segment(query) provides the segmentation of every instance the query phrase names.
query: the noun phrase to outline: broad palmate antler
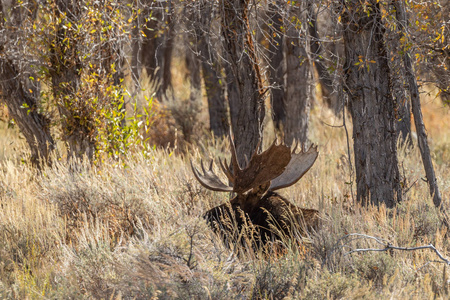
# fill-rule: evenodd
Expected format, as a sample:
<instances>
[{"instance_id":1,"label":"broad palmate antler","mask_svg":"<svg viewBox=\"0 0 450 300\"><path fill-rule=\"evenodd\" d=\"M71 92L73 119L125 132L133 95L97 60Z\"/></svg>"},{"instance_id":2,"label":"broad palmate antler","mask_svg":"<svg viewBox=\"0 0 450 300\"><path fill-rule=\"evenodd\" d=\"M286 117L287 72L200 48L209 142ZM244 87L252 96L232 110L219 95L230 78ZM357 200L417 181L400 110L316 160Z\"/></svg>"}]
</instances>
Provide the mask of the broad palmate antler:
<instances>
[{"instance_id":1,"label":"broad palmate antler","mask_svg":"<svg viewBox=\"0 0 450 300\"><path fill-rule=\"evenodd\" d=\"M297 153L298 144L293 149L281 143L277 144L276 139L269 148L262 153L258 154L256 150L245 168L240 167L237 159L236 148L230 136L231 154L231 168L226 161L219 160L221 169L228 179L230 183L229 185L222 182L218 176L212 171L213 159L206 170L202 160L201 163L202 173L194 167L191 160L191 166L195 177L204 187L214 191L233 192L239 194L243 194L252 189L265 185L269 186L268 190L273 191L293 185L311 168L318 156L317 146L311 146L307 151L303 148Z\"/></svg>"}]
</instances>

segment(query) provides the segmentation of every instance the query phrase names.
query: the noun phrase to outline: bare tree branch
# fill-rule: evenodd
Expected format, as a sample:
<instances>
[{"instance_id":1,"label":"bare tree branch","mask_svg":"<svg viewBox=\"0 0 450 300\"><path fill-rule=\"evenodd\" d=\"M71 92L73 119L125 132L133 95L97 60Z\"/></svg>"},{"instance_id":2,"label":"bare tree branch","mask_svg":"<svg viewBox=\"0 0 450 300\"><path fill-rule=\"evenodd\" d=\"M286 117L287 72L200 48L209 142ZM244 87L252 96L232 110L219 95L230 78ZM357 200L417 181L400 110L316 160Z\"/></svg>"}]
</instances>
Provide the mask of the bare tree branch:
<instances>
[{"instance_id":1,"label":"bare tree branch","mask_svg":"<svg viewBox=\"0 0 450 300\"><path fill-rule=\"evenodd\" d=\"M431 244L421 246L413 247L402 247L393 245L389 242L383 239L363 234L355 233L349 234L344 236L338 240L338 243L343 240L349 237L357 237L357 239L369 239L373 240L379 244L384 245L384 248L362 248L354 249L345 253L344 256L350 255L354 253L367 252L385 252L390 250L409 251L414 251L418 250L429 249L436 253L441 261L433 261L443 263L450 265L450 260L444 257L436 247L430 243ZM350 242L356 239L354 238L349 241Z\"/></svg>"}]
</instances>

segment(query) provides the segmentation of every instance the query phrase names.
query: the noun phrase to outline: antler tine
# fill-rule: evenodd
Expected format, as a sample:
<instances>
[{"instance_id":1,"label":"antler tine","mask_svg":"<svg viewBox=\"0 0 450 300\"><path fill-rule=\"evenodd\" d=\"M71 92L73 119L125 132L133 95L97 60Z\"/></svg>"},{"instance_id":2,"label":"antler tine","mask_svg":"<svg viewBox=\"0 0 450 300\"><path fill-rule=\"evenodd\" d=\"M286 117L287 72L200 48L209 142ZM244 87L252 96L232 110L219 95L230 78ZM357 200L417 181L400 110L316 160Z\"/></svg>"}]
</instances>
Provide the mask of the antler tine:
<instances>
[{"instance_id":1,"label":"antler tine","mask_svg":"<svg viewBox=\"0 0 450 300\"><path fill-rule=\"evenodd\" d=\"M226 159L224 164L220 158L219 159L220 166L223 172L227 177L230 182L233 183L235 179L231 171L228 166Z\"/></svg>"},{"instance_id":2,"label":"antler tine","mask_svg":"<svg viewBox=\"0 0 450 300\"><path fill-rule=\"evenodd\" d=\"M204 167L203 161L202 158L200 162L203 173L204 174L206 174L206 171Z\"/></svg>"},{"instance_id":3,"label":"antler tine","mask_svg":"<svg viewBox=\"0 0 450 300\"><path fill-rule=\"evenodd\" d=\"M254 156L258 154L258 150L260 149L261 143L261 139L259 139L256 147L250 158L250 162L254 157ZM247 156L245 156L246 164L247 167L249 165L249 161Z\"/></svg>"},{"instance_id":4,"label":"antler tine","mask_svg":"<svg viewBox=\"0 0 450 300\"><path fill-rule=\"evenodd\" d=\"M204 187L214 191L218 191L229 192L233 191L232 187L224 184L220 179L212 170L212 160L211 162L209 170L205 170L203 163L203 161L201 161L201 166L203 171L202 175L194 166L192 160L190 161L192 170L195 177L199 182Z\"/></svg>"},{"instance_id":5,"label":"antler tine","mask_svg":"<svg viewBox=\"0 0 450 300\"><path fill-rule=\"evenodd\" d=\"M213 164L213 160L211 160L209 167L209 171L212 171Z\"/></svg>"},{"instance_id":6,"label":"antler tine","mask_svg":"<svg viewBox=\"0 0 450 300\"><path fill-rule=\"evenodd\" d=\"M233 167L233 169L235 173L236 174L238 170L241 170L239 163L237 159L237 155L235 145L232 137L230 133L229 137L231 150L231 163Z\"/></svg>"},{"instance_id":7,"label":"antler tine","mask_svg":"<svg viewBox=\"0 0 450 300\"><path fill-rule=\"evenodd\" d=\"M298 148L298 140L295 140L295 146L293 147L293 151L291 152L295 153L296 153L296 152ZM303 149L303 145L301 145L301 149Z\"/></svg>"}]
</instances>

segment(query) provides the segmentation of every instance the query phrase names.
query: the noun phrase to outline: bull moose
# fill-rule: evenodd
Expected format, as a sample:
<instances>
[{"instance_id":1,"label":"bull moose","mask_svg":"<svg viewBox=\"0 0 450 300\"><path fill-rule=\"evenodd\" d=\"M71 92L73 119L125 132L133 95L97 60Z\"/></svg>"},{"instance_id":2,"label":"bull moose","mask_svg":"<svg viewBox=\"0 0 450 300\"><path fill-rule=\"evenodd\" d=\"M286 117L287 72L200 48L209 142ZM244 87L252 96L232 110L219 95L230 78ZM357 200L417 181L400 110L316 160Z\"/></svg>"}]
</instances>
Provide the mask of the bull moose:
<instances>
[{"instance_id":1,"label":"bull moose","mask_svg":"<svg viewBox=\"0 0 450 300\"><path fill-rule=\"evenodd\" d=\"M237 159L236 149L232 138L230 136L231 156L231 165L219 159L219 164L230 184L225 184L213 171L213 159L207 168L201 163L201 172L191 163L192 170L195 177L201 185L210 190L222 192L232 192L236 194L234 198L227 202L211 209L205 213L204 217L212 228L222 236L226 243L230 243L238 241L252 241L252 245L265 245L270 241L280 241L284 236L288 236L294 233L304 236L308 230L317 228L320 214L314 209L299 208L286 199L275 192L279 189L288 187L294 184L312 167L318 156L317 146L311 146L306 152L304 147L297 153L298 144L293 149L275 140L269 148L263 152L258 154L256 149L245 168L241 167Z\"/></svg>"}]
</instances>

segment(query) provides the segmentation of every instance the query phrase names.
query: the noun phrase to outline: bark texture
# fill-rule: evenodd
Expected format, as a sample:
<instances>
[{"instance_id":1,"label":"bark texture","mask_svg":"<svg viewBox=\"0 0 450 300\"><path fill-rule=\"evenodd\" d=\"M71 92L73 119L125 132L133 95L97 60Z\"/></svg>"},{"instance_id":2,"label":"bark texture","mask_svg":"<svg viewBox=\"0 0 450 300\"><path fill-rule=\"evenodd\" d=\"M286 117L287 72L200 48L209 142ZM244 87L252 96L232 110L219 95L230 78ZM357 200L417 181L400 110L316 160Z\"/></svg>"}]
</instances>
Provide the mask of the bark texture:
<instances>
[{"instance_id":1,"label":"bark texture","mask_svg":"<svg viewBox=\"0 0 450 300\"><path fill-rule=\"evenodd\" d=\"M271 100L273 112L273 118L276 129L279 131L283 131L283 123L286 118L285 95L285 86L284 82L285 72L285 62L283 52L284 35L282 17L280 13L282 2L277 0L275 4L271 3L269 7L268 15L269 19L269 26L268 30L270 42L268 47L269 69L269 83L271 87Z\"/></svg>"},{"instance_id":2,"label":"bark texture","mask_svg":"<svg viewBox=\"0 0 450 300\"><path fill-rule=\"evenodd\" d=\"M411 129L411 106L410 99L405 84L406 73L404 63L402 58L402 54L404 50L401 45L400 41L404 34L404 26L408 25L401 22L399 22L397 27L393 30L390 30L387 35L387 45L389 56L389 62L391 71L393 86L393 97L398 106L396 117L397 120L396 125L397 133L402 140L412 146ZM395 10L397 20L400 21L399 13L399 5L401 1L391 1L392 6Z\"/></svg>"},{"instance_id":3,"label":"bark texture","mask_svg":"<svg viewBox=\"0 0 450 300\"><path fill-rule=\"evenodd\" d=\"M376 205L384 204L388 207L392 207L402 199L396 146L397 138L395 123L395 111L396 107L391 92L392 85L384 40L384 32L379 4L374 0L363 6L360 1L342 1L342 13L341 17L344 27L344 37L346 60L344 68L349 107L353 122L353 133L357 188L357 199L364 204L372 203Z\"/></svg>"},{"instance_id":4,"label":"bark texture","mask_svg":"<svg viewBox=\"0 0 450 300\"><path fill-rule=\"evenodd\" d=\"M301 3L282 5L281 1L277 1L275 6L272 4L269 8L271 21L269 29L269 33L272 40L269 45L269 54L270 64L269 71L272 93L273 117L276 129L282 133L285 142L289 145L295 140L306 144L308 140L308 125L311 99L313 96L313 89L311 83L312 75L310 71L311 65L306 49L307 41L301 24L305 16L300 13L302 7ZM284 23L279 12L283 9L287 9L288 13L291 17Z\"/></svg>"},{"instance_id":5,"label":"bark texture","mask_svg":"<svg viewBox=\"0 0 450 300\"><path fill-rule=\"evenodd\" d=\"M0 99L6 103L10 117L13 118L19 129L25 138L31 150L31 160L34 165L39 166L41 158L43 162L48 162L50 153L55 147L55 143L50 132L50 122L44 115L39 112L37 95L39 95L38 87L34 86L32 82L28 78L13 62L0 57Z\"/></svg>"},{"instance_id":6,"label":"bark texture","mask_svg":"<svg viewBox=\"0 0 450 300\"><path fill-rule=\"evenodd\" d=\"M0 2L0 32L2 32L0 39L0 82L0 98L7 106L10 117L13 118L19 129L25 138L31 150L31 162L39 167L40 160L47 163L51 152L55 147L55 143L50 132L50 122L43 114L39 112L39 103L38 98L40 94L40 84L30 79L30 77L34 77L30 66L22 59L26 56L21 52L20 43L17 42L21 37L17 35L21 32L9 29L20 28L24 19L29 18L35 19L37 11L35 4L23 3L23 6L8 6Z\"/></svg>"},{"instance_id":7,"label":"bark texture","mask_svg":"<svg viewBox=\"0 0 450 300\"><path fill-rule=\"evenodd\" d=\"M314 4L314 0L307 0L308 23L308 31L310 40L309 47L311 57L314 62L315 69L317 70L318 78L322 92L322 96L325 102L330 109L331 109L337 116L342 108L338 98L338 93L334 89L333 84L333 80L330 74L327 69L323 51L318 30L317 13L317 9Z\"/></svg>"},{"instance_id":8,"label":"bark texture","mask_svg":"<svg viewBox=\"0 0 450 300\"><path fill-rule=\"evenodd\" d=\"M192 46L199 60L205 87L208 105L210 128L214 135L219 137L223 137L229 133L229 124L226 105L225 88L221 74L222 65L219 62L219 57L217 54L217 47L214 48L211 30L213 30L212 18L214 12L212 3L208 0L202 0L196 2L192 12L190 13L194 30L195 39Z\"/></svg>"},{"instance_id":9,"label":"bark texture","mask_svg":"<svg viewBox=\"0 0 450 300\"><path fill-rule=\"evenodd\" d=\"M164 99L167 91L172 85L171 69L172 56L175 34L174 7L172 1L165 1L145 0L139 4L143 11L134 21L136 25L133 31L132 53L131 66L133 79L138 87L142 69L145 68L149 79L156 83L156 94L159 99Z\"/></svg>"},{"instance_id":10,"label":"bark texture","mask_svg":"<svg viewBox=\"0 0 450 300\"><path fill-rule=\"evenodd\" d=\"M440 208L442 203L442 198L438 187L433 165L428 144L426 131L421 110L420 97L414 69L410 54L408 49L403 49L403 54L402 56L405 68L406 77L411 98L412 108L419 147L431 195L435 206ZM407 24L407 19L406 15L405 4L403 1L396 1L395 5L396 9L396 17L402 28L406 28Z\"/></svg>"},{"instance_id":11,"label":"bark texture","mask_svg":"<svg viewBox=\"0 0 450 300\"><path fill-rule=\"evenodd\" d=\"M248 17L250 4L250 0L221 0L219 4L220 8L224 46L229 61L229 65L227 69L228 92L232 123L232 129L234 136L239 162L243 167L254 152L259 142L262 141L262 124L265 112L262 87L262 81L257 58L253 42L253 37L250 30Z\"/></svg>"},{"instance_id":12,"label":"bark texture","mask_svg":"<svg viewBox=\"0 0 450 300\"><path fill-rule=\"evenodd\" d=\"M287 145L291 145L295 139L305 145L308 141L308 127L311 98L313 95L313 89L311 83L310 61L305 48L307 44L305 38L301 38L302 32L300 18L300 7L293 7L292 13L296 21L288 25L285 49L286 49L286 70L285 103L286 119L284 123L284 139Z\"/></svg>"},{"instance_id":13,"label":"bark texture","mask_svg":"<svg viewBox=\"0 0 450 300\"><path fill-rule=\"evenodd\" d=\"M220 65L215 59L215 62L209 62L205 60L202 60L202 71L208 102L208 107L210 123L210 128L215 136L222 137L228 134L230 125L229 124L226 103L225 92L220 73Z\"/></svg>"}]
</instances>

